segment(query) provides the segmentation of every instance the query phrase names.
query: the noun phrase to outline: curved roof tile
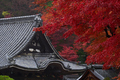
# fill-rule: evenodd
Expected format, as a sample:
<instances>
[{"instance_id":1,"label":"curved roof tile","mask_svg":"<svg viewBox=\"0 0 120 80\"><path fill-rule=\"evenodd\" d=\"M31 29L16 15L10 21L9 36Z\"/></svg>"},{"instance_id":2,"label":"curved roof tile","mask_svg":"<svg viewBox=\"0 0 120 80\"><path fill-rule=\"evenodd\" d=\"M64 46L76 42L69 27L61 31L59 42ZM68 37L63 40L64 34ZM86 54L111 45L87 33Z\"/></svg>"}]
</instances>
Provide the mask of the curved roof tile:
<instances>
[{"instance_id":1,"label":"curved roof tile","mask_svg":"<svg viewBox=\"0 0 120 80\"><path fill-rule=\"evenodd\" d=\"M45 47L46 52L35 53L30 56L29 55L25 55L21 54L21 51L23 51L28 48L30 44L36 36L37 35L36 32L33 32L33 27L43 26L42 25L42 21L40 17L42 15L38 14L40 15L23 16L19 17L5 18L0 19L0 53L0 69L2 69L8 67L14 67L25 70L29 71L34 70L40 71L41 70L45 70L49 65L54 63L59 64L63 67L64 70L71 72L80 72L85 70L86 68L86 66L75 65L77 64L66 60L62 58L53 46L50 41L48 37L40 32L39 37L40 35L41 43L44 45L41 47Z\"/></svg>"},{"instance_id":2,"label":"curved roof tile","mask_svg":"<svg viewBox=\"0 0 120 80\"><path fill-rule=\"evenodd\" d=\"M9 60L7 60L13 57L18 54L19 54L20 51L24 49L24 48L29 42L35 33L36 32L31 31L33 30L33 27L37 27L39 26L35 20L33 20L37 18L35 17L39 15L33 15L29 16L15 17L10 18L6 18L0 19L0 24L1 32L0 30L1 35L0 46L1 44L0 51L0 66L4 66L9 65Z\"/></svg>"}]
</instances>

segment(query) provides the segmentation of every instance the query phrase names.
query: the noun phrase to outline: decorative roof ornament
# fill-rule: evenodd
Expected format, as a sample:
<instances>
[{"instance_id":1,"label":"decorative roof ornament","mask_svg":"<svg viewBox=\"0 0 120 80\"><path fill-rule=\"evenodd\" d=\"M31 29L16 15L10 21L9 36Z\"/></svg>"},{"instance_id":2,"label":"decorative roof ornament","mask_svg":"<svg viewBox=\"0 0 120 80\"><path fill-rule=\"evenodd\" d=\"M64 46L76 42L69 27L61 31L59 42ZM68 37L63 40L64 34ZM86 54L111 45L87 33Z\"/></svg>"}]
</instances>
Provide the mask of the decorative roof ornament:
<instances>
[{"instance_id":1,"label":"decorative roof ornament","mask_svg":"<svg viewBox=\"0 0 120 80\"><path fill-rule=\"evenodd\" d=\"M37 14L35 18L33 19L36 21L41 21L41 18L42 14Z\"/></svg>"},{"instance_id":2,"label":"decorative roof ornament","mask_svg":"<svg viewBox=\"0 0 120 80\"><path fill-rule=\"evenodd\" d=\"M71 67L68 63L67 68L70 69L72 68L69 67Z\"/></svg>"}]
</instances>

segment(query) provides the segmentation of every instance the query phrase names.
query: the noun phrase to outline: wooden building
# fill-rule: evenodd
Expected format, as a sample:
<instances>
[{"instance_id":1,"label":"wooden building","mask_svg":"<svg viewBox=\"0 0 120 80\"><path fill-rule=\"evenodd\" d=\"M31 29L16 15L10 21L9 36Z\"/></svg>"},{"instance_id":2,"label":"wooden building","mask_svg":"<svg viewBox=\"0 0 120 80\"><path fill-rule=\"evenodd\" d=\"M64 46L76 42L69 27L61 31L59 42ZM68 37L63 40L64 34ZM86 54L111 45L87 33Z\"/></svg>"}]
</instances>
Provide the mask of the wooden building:
<instances>
[{"instance_id":1,"label":"wooden building","mask_svg":"<svg viewBox=\"0 0 120 80\"><path fill-rule=\"evenodd\" d=\"M86 66L78 65L76 63L68 61L62 58L59 54L55 49L51 43L48 37L44 34L41 33L43 32L34 32L32 28L42 26L41 14L37 14L37 15L24 16L7 18L1 18L0 21L0 75L8 75L11 77L15 78L16 80L21 80L27 78L26 80L33 80L32 78L34 78L34 80L38 80L41 78L41 80L47 80L46 77L48 78L49 77L52 75L53 76L55 80L57 80L57 77L61 75L72 74L82 72L86 70ZM19 79L18 78L19 76Z\"/></svg>"},{"instance_id":2,"label":"wooden building","mask_svg":"<svg viewBox=\"0 0 120 80\"><path fill-rule=\"evenodd\" d=\"M91 66L93 67L91 69L87 69L77 80L117 80L112 78L114 78L114 77L118 76L118 72L114 69L111 68L107 70L103 70L102 68L104 67L101 65L96 64Z\"/></svg>"}]
</instances>

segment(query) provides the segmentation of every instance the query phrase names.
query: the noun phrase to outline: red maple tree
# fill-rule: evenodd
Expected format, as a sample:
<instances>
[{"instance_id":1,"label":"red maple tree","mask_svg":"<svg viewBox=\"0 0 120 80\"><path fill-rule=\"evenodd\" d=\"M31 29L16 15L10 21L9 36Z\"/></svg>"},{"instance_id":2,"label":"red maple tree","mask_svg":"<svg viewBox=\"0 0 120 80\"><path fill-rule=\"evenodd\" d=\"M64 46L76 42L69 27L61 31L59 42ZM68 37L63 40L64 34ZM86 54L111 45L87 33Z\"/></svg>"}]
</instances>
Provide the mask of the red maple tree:
<instances>
[{"instance_id":1,"label":"red maple tree","mask_svg":"<svg viewBox=\"0 0 120 80\"><path fill-rule=\"evenodd\" d=\"M37 30L41 30L47 34L48 35L52 34L64 27L68 29L64 34L65 39L66 38L73 34L77 36L79 38L75 41L78 42L79 42L84 45L79 45L82 47L84 47L84 49L88 54L88 56L86 62L87 64L94 63L104 64L104 68L106 69L110 67L113 67L120 68L120 0L53 0L51 8L50 6L43 15L43 17L44 23L42 27L35 29L37 32ZM88 43L90 43L89 47L85 45ZM50 0L42 0L45 1L45 2ZM38 1L43 1L41 0L35 0ZM40 4L42 3L38 3L36 4ZM40 9L38 8L37 8L38 10Z\"/></svg>"},{"instance_id":2,"label":"red maple tree","mask_svg":"<svg viewBox=\"0 0 120 80\"><path fill-rule=\"evenodd\" d=\"M64 35L62 34L68 30L69 29L63 28L53 34L49 36L51 40L53 45L57 50L58 52L59 50L60 55L64 58L71 61L77 61L79 57L78 57L77 53L80 48L79 47L81 46L76 45L79 43L75 44L74 45L74 40L76 37L77 36L73 35L69 37L66 39L64 39L62 35Z\"/></svg>"}]
</instances>

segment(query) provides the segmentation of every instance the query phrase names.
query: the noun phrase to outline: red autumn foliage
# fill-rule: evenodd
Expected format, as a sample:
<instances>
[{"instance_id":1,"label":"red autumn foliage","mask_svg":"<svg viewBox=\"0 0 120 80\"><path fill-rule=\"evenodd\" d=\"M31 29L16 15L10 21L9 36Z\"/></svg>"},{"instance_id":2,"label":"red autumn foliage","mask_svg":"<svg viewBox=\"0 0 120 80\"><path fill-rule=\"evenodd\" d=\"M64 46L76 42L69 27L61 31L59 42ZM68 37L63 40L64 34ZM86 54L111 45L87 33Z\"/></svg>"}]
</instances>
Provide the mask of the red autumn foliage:
<instances>
[{"instance_id":1,"label":"red autumn foliage","mask_svg":"<svg viewBox=\"0 0 120 80\"><path fill-rule=\"evenodd\" d=\"M75 45L73 40L77 37L73 35L66 39L64 39L62 35L64 32L68 30L69 29L63 28L61 29L53 34L49 36L52 42L52 43L54 46L59 52L62 57L68 60L73 61L77 61L78 55L77 56L77 51L80 49L78 45L77 44L79 43L76 44Z\"/></svg>"},{"instance_id":2,"label":"red autumn foliage","mask_svg":"<svg viewBox=\"0 0 120 80\"><path fill-rule=\"evenodd\" d=\"M78 57L77 53L74 51L73 47L69 47L63 46L63 51L59 52L59 53L62 57L71 61L76 61L76 60Z\"/></svg>"},{"instance_id":3,"label":"red autumn foliage","mask_svg":"<svg viewBox=\"0 0 120 80\"><path fill-rule=\"evenodd\" d=\"M104 64L104 68L106 69L110 67L113 67L120 68L120 0L53 0L52 4L53 6L48 9L47 12L48 13L43 14L44 25L42 27L35 29L44 31L48 35L52 34L64 27L68 28L68 30L64 33L64 37L66 38L73 34L79 37L76 42L87 43L92 43L88 46L84 45L84 48L88 55L86 62L87 64L94 63L100 63ZM48 0L43 0L46 1ZM81 47L83 47L82 45Z\"/></svg>"},{"instance_id":4,"label":"red autumn foliage","mask_svg":"<svg viewBox=\"0 0 120 80\"><path fill-rule=\"evenodd\" d=\"M9 15L5 15L4 17L7 18L11 17L11 14L7 14Z\"/></svg>"}]
</instances>

